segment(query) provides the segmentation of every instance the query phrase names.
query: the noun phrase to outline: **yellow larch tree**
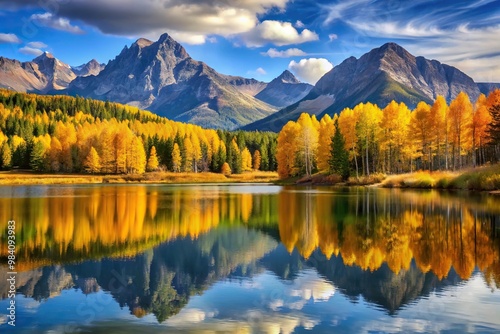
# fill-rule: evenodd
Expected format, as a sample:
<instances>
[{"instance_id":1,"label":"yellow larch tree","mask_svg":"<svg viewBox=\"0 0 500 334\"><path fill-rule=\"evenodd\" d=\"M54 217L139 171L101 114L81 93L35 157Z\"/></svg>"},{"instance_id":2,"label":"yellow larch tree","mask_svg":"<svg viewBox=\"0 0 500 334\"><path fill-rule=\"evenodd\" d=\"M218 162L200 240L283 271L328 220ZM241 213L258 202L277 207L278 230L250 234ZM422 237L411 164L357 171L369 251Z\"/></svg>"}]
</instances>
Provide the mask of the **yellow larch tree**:
<instances>
[{"instance_id":1,"label":"yellow larch tree","mask_svg":"<svg viewBox=\"0 0 500 334\"><path fill-rule=\"evenodd\" d=\"M172 152L172 160L173 168L174 172L180 172L181 168L182 159L180 149L178 144L176 143L175 142Z\"/></svg>"},{"instance_id":2,"label":"yellow larch tree","mask_svg":"<svg viewBox=\"0 0 500 334\"><path fill-rule=\"evenodd\" d=\"M99 156L96 150L92 145L89 152L89 153L83 163L83 168L84 166L85 171L92 174L97 173L100 171L101 167Z\"/></svg>"},{"instance_id":3,"label":"yellow larch tree","mask_svg":"<svg viewBox=\"0 0 500 334\"><path fill-rule=\"evenodd\" d=\"M327 114L319 121L318 149L317 158L318 171L325 172L329 170L329 162L331 155L331 140L334 134L334 120ZM336 114L334 118L338 117Z\"/></svg>"},{"instance_id":4,"label":"yellow larch tree","mask_svg":"<svg viewBox=\"0 0 500 334\"><path fill-rule=\"evenodd\" d=\"M473 117L471 123L472 141L472 145L473 165L476 166L478 158L480 163L484 163L485 161L483 152L485 145L489 143L489 139L488 129L489 125L492 121L492 118L487 106L487 100L485 95L481 94L475 104Z\"/></svg>"},{"instance_id":5,"label":"yellow larch tree","mask_svg":"<svg viewBox=\"0 0 500 334\"><path fill-rule=\"evenodd\" d=\"M430 111L431 107L425 102L419 102L415 109L411 114L410 129L408 136L407 145L414 144L419 148L417 152L414 150L410 150L411 159L418 157L422 157L422 160L427 162L428 169L431 169L432 156L431 158L432 150L431 143L434 130L433 118L430 115ZM410 143L409 141L413 141L415 143Z\"/></svg>"},{"instance_id":6,"label":"yellow larch tree","mask_svg":"<svg viewBox=\"0 0 500 334\"><path fill-rule=\"evenodd\" d=\"M309 176L311 175L316 161L318 146L318 138L319 136L317 128L315 127L318 123L314 115L311 119L310 115L306 113L302 113L299 118L297 122L299 126L299 134L297 140L298 153L301 161L304 165L306 175Z\"/></svg>"},{"instance_id":7,"label":"yellow larch tree","mask_svg":"<svg viewBox=\"0 0 500 334\"><path fill-rule=\"evenodd\" d=\"M154 171L158 169L159 165L159 163L156 148L155 146L152 146L150 152L149 157L147 163L146 170L149 171Z\"/></svg>"},{"instance_id":8,"label":"yellow larch tree","mask_svg":"<svg viewBox=\"0 0 500 334\"><path fill-rule=\"evenodd\" d=\"M245 147L241 152L242 166L243 171L251 171L252 169L252 156L249 150Z\"/></svg>"},{"instance_id":9,"label":"yellow larch tree","mask_svg":"<svg viewBox=\"0 0 500 334\"><path fill-rule=\"evenodd\" d=\"M359 178L359 171L357 158L358 154L357 147L358 138L357 137L356 126L358 122L359 117L359 113L355 113L353 109L345 108L340 114L338 119L340 132L341 132L345 139L345 149L349 152L349 156L350 160L354 160L355 164L356 172L356 177Z\"/></svg>"},{"instance_id":10,"label":"yellow larch tree","mask_svg":"<svg viewBox=\"0 0 500 334\"><path fill-rule=\"evenodd\" d=\"M278 167L278 173L281 178L286 178L291 176L295 174L296 172L295 162L298 149L297 146L297 138L300 130L300 126L296 123L290 120L282 129L278 135L277 142L277 151L276 155Z\"/></svg>"},{"instance_id":11,"label":"yellow larch tree","mask_svg":"<svg viewBox=\"0 0 500 334\"><path fill-rule=\"evenodd\" d=\"M463 151L472 147L472 135L471 131L472 113L473 107L466 92L460 92L454 100L450 103L449 112L449 117L452 143L453 165L453 169L460 168L462 167L462 156L466 153Z\"/></svg>"},{"instance_id":12,"label":"yellow larch tree","mask_svg":"<svg viewBox=\"0 0 500 334\"><path fill-rule=\"evenodd\" d=\"M435 169L440 169L442 165L442 160L441 155L444 150L445 162L445 168L448 169L448 160L449 128L448 112L449 108L444 97L438 94L435 101L430 110L430 115L433 119L434 128L434 132L432 135L432 139L435 143L436 153L435 151L436 159L436 164Z\"/></svg>"},{"instance_id":13,"label":"yellow larch tree","mask_svg":"<svg viewBox=\"0 0 500 334\"><path fill-rule=\"evenodd\" d=\"M146 156L144 148L143 143L140 137L134 136L131 143L129 153L127 157L127 170L132 173L142 174L145 170L146 164Z\"/></svg>"}]
</instances>

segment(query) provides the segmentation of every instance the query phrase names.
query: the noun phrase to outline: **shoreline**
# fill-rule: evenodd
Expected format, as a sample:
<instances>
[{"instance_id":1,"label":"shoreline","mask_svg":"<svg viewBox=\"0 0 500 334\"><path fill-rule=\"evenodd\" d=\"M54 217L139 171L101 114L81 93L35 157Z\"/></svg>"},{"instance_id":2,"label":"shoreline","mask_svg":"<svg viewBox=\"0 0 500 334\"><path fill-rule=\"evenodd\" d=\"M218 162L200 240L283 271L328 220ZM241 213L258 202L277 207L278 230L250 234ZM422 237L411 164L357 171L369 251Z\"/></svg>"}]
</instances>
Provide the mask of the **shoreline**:
<instances>
[{"instance_id":1,"label":"shoreline","mask_svg":"<svg viewBox=\"0 0 500 334\"><path fill-rule=\"evenodd\" d=\"M0 186L60 185L97 184L177 184L199 183L201 184L208 183L273 183L279 178L276 172L248 172L226 176L222 174L205 172L197 173L152 172L138 175L92 174L45 174L28 171L10 171L8 172L0 172Z\"/></svg>"}]
</instances>

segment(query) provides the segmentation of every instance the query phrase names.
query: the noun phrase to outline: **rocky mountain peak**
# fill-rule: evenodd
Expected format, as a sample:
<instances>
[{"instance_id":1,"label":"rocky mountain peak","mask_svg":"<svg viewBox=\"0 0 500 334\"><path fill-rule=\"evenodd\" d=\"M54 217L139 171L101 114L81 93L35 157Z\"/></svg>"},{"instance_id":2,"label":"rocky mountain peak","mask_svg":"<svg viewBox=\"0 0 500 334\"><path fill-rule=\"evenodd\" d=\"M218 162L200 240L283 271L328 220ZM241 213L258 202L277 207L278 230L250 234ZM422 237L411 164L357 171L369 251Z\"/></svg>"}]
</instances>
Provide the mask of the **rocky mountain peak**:
<instances>
[{"instance_id":1,"label":"rocky mountain peak","mask_svg":"<svg viewBox=\"0 0 500 334\"><path fill-rule=\"evenodd\" d=\"M149 46L154 43L153 42L147 39L143 38L139 38L138 40L131 45L136 45L140 48L144 48Z\"/></svg>"},{"instance_id":2,"label":"rocky mountain peak","mask_svg":"<svg viewBox=\"0 0 500 334\"><path fill-rule=\"evenodd\" d=\"M33 62L37 63L43 61L47 59L55 59L55 57L49 52L46 51L37 57L33 59Z\"/></svg>"},{"instance_id":3,"label":"rocky mountain peak","mask_svg":"<svg viewBox=\"0 0 500 334\"><path fill-rule=\"evenodd\" d=\"M282 83L286 83L295 84L300 83L300 82L290 71L286 70L276 78L272 81L278 81Z\"/></svg>"}]
</instances>

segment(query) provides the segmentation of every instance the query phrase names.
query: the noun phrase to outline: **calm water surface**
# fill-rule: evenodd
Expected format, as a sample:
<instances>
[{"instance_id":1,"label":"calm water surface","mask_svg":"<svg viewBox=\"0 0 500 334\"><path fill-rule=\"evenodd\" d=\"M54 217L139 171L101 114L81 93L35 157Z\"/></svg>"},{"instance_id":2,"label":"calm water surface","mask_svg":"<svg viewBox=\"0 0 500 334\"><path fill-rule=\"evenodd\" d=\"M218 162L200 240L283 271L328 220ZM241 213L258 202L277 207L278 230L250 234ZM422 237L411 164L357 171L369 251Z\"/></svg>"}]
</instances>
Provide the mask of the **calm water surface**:
<instances>
[{"instance_id":1,"label":"calm water surface","mask_svg":"<svg viewBox=\"0 0 500 334\"><path fill-rule=\"evenodd\" d=\"M31 333L123 333L200 332L257 333L480 332L500 332L500 199L488 195L373 189L291 188L263 185L87 185L83 186L54 186L0 187L0 332ZM7 253L7 221L16 220L17 232L16 328L7 325L6 309L9 304L6 261Z\"/></svg>"}]
</instances>

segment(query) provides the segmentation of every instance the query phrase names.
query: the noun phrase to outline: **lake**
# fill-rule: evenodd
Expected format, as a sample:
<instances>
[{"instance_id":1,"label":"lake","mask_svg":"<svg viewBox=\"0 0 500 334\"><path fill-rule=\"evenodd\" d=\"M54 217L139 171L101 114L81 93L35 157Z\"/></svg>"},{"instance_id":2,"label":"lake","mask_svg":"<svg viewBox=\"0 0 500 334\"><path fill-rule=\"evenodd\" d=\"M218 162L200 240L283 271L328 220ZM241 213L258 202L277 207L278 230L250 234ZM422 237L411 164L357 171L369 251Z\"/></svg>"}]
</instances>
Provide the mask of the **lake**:
<instances>
[{"instance_id":1,"label":"lake","mask_svg":"<svg viewBox=\"0 0 500 334\"><path fill-rule=\"evenodd\" d=\"M31 333L214 333L281 333L468 332L491 333L500 331L500 198L484 194L366 188L284 187L269 185L128 185L26 186L0 187L0 225L2 232L0 243L0 332ZM9 290L7 259L8 254L7 233L10 219L16 221L16 327L8 325Z\"/></svg>"}]
</instances>

